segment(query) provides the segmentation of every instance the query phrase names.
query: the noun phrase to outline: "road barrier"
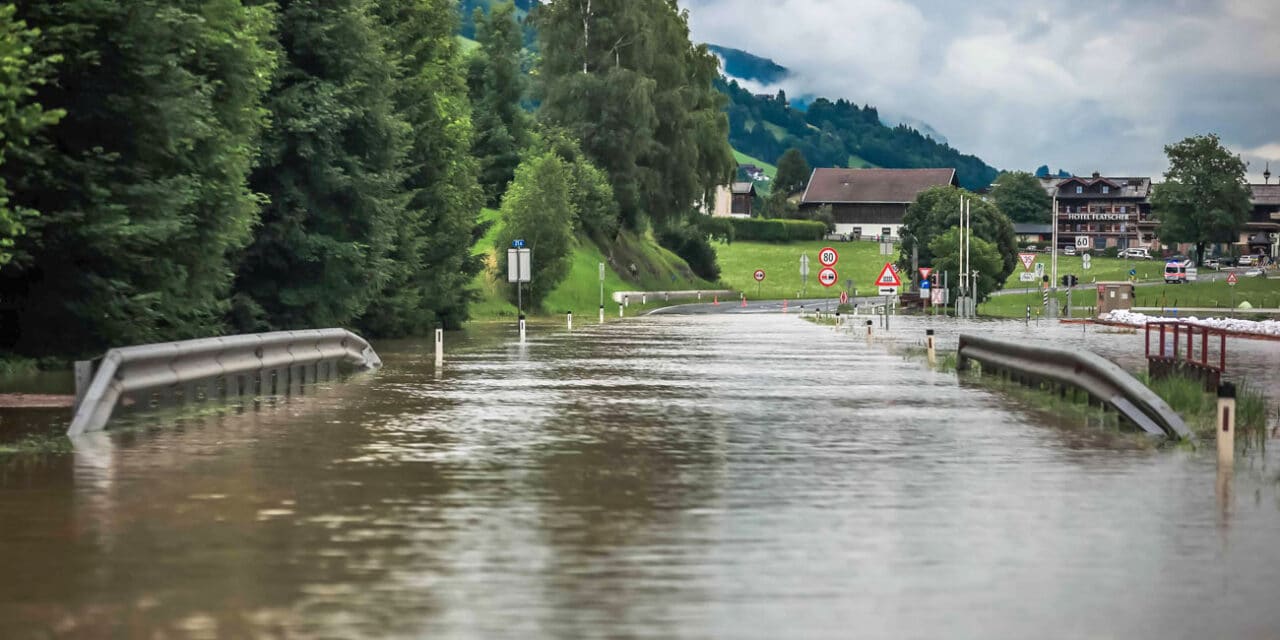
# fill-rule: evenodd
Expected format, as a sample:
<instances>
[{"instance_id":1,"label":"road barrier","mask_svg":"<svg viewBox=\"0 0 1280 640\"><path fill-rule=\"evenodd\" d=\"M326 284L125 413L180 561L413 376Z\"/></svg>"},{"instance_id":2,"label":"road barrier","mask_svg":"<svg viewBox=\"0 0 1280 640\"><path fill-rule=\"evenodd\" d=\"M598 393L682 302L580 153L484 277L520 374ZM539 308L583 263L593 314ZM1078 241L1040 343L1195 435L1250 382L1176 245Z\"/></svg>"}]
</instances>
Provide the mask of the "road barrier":
<instances>
[{"instance_id":1,"label":"road barrier","mask_svg":"<svg viewBox=\"0 0 1280 640\"><path fill-rule=\"evenodd\" d=\"M615 303L624 303L631 297L638 297L645 301L648 296L662 297L664 301L688 299L700 300L703 295L712 295L718 303L718 295L732 296L733 290L682 290L680 291L620 291L612 293L612 298Z\"/></svg>"},{"instance_id":2,"label":"road barrier","mask_svg":"<svg viewBox=\"0 0 1280 640\"><path fill-rule=\"evenodd\" d=\"M992 372L1023 384L1038 386L1044 382L1051 386L1072 387L1086 392L1091 399L1111 407L1123 417L1148 433L1184 439L1191 437L1191 433L1180 416L1156 394L1117 365L1091 352L1079 352L1047 346L1011 342L966 334L959 336L957 355L957 370L968 370L971 359L981 363L983 372Z\"/></svg>"},{"instance_id":3,"label":"road barrier","mask_svg":"<svg viewBox=\"0 0 1280 640\"><path fill-rule=\"evenodd\" d=\"M186 402L201 397L211 400L224 393L227 398L295 392L304 384L334 377L339 362L362 371L381 367L381 361L366 340L344 328L252 334L143 345L110 349L98 363L89 382L89 375L77 376L77 382L87 381L77 387L77 404L68 437L104 429L121 398L129 395L145 407L150 406L152 394L161 393L161 405L179 393ZM93 365L77 362L77 372L86 371Z\"/></svg>"}]
</instances>

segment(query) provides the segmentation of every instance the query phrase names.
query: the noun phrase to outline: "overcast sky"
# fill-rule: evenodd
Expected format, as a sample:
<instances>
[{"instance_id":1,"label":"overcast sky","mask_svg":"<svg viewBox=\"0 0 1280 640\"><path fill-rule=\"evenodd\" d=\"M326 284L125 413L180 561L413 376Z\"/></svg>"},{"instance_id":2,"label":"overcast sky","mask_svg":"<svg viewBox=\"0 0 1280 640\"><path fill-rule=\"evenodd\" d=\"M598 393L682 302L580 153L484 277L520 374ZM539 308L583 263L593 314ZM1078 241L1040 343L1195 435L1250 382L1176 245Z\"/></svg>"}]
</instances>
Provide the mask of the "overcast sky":
<instances>
[{"instance_id":1,"label":"overcast sky","mask_svg":"<svg viewBox=\"0 0 1280 640\"><path fill-rule=\"evenodd\" d=\"M978 2L934 0L680 0L689 9L694 39L739 48L773 59L795 73L782 87L790 95L809 94L845 98L928 122L961 151L978 155L997 168L1033 170L1042 163L1083 174L1160 176L1166 167L1162 146L1192 134L1215 132L1249 163L1250 180L1260 182L1264 160L1271 160L1273 173L1280 176L1280 2L1273 0L1091 0L1063 3L993 0Z\"/></svg>"}]
</instances>

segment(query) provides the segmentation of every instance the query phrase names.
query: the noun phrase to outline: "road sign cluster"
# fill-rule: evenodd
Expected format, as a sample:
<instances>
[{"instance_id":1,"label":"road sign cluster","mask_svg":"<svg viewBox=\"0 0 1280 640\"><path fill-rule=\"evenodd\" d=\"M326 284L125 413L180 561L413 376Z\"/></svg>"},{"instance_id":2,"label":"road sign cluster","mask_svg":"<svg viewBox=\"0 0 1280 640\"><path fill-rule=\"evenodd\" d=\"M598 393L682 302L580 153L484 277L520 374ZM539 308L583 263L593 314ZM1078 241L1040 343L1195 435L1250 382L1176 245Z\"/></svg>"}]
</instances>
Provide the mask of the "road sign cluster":
<instances>
[{"instance_id":1,"label":"road sign cluster","mask_svg":"<svg viewBox=\"0 0 1280 640\"><path fill-rule=\"evenodd\" d=\"M876 286L878 287L880 295L897 295L902 283L896 271L891 263L885 263L885 264L876 280Z\"/></svg>"},{"instance_id":2,"label":"road sign cluster","mask_svg":"<svg viewBox=\"0 0 1280 640\"><path fill-rule=\"evenodd\" d=\"M834 248L826 247L819 252L819 262L823 265L823 269L819 271L818 278L819 282L825 287L830 287L835 285L838 281L838 272L833 268L839 259L838 253Z\"/></svg>"}]
</instances>

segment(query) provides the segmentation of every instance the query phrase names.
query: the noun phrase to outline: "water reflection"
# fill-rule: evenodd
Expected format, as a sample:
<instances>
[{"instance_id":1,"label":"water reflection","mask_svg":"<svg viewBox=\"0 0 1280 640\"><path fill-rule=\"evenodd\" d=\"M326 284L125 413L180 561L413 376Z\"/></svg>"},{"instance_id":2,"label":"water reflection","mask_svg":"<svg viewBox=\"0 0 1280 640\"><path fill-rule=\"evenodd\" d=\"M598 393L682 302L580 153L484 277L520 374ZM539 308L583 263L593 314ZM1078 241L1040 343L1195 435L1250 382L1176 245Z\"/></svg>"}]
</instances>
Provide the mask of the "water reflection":
<instances>
[{"instance_id":1,"label":"water reflection","mask_svg":"<svg viewBox=\"0 0 1280 640\"><path fill-rule=\"evenodd\" d=\"M465 637L599 636L728 637L1028 637L1053 629L1067 636L1271 637L1280 626L1271 591L1280 581L1273 533L1280 527L1280 479L1259 450L1242 454L1235 477L1217 477L1212 456L1197 450L1151 448L1147 440L1068 421L984 386L971 386L859 340L783 316L640 319L566 332L534 328L523 347L507 326L447 337L446 364L436 369L430 341L379 344L386 367L376 375L251 407L77 441L75 456L0 471L0 564L12 578L0 584L0 637L192 636ZM892 339L910 342L922 329L896 319Z\"/></svg>"}]
</instances>

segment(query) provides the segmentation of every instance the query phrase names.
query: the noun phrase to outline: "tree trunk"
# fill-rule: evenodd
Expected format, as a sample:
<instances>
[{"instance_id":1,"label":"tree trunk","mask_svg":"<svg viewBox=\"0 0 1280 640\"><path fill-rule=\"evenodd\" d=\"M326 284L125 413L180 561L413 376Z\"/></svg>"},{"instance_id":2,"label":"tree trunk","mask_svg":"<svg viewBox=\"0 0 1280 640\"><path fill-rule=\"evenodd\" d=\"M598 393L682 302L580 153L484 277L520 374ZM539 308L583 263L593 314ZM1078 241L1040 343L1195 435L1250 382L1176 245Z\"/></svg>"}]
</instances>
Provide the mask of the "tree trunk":
<instances>
[{"instance_id":1,"label":"tree trunk","mask_svg":"<svg viewBox=\"0 0 1280 640\"><path fill-rule=\"evenodd\" d=\"M1203 266L1203 261L1205 242L1198 242L1196 245L1196 266L1199 267Z\"/></svg>"}]
</instances>

